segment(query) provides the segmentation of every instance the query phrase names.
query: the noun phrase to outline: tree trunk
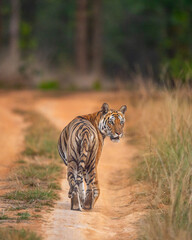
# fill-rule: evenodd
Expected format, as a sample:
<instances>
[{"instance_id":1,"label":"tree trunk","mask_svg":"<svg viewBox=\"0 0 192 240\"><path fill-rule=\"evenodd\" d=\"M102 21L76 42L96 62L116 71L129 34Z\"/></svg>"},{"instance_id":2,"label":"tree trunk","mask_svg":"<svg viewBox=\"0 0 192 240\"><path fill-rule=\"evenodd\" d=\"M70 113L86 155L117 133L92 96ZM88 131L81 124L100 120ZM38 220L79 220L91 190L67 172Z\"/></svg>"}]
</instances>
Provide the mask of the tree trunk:
<instances>
[{"instance_id":1,"label":"tree trunk","mask_svg":"<svg viewBox=\"0 0 192 240\"><path fill-rule=\"evenodd\" d=\"M82 73L87 73L88 69L87 50L87 0L77 0L77 5L76 30L76 62L78 71Z\"/></svg>"},{"instance_id":2,"label":"tree trunk","mask_svg":"<svg viewBox=\"0 0 192 240\"><path fill-rule=\"evenodd\" d=\"M102 38L101 33L102 35L101 22L101 0L93 0L92 6L93 8L93 29L92 48L92 67L94 72L98 74L101 73L102 63Z\"/></svg>"},{"instance_id":3,"label":"tree trunk","mask_svg":"<svg viewBox=\"0 0 192 240\"><path fill-rule=\"evenodd\" d=\"M11 66L13 71L17 71L18 69L19 61L20 57L19 46L19 32L20 14L20 1L18 0L11 0L11 7L12 9L10 23L10 58L11 62L13 65Z\"/></svg>"},{"instance_id":4,"label":"tree trunk","mask_svg":"<svg viewBox=\"0 0 192 240\"><path fill-rule=\"evenodd\" d=\"M0 47L1 49L2 41L2 15L1 11L2 7L2 0L0 0Z\"/></svg>"}]
</instances>

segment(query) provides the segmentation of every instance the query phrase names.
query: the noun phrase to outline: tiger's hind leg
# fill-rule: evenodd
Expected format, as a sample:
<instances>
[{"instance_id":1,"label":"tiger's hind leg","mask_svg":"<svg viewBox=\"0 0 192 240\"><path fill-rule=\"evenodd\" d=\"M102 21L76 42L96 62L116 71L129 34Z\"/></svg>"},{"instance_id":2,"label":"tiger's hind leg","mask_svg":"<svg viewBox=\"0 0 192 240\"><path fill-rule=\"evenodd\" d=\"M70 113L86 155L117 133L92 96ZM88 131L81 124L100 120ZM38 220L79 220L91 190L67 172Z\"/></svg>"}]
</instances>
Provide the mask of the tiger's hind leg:
<instances>
[{"instance_id":1,"label":"tiger's hind leg","mask_svg":"<svg viewBox=\"0 0 192 240\"><path fill-rule=\"evenodd\" d=\"M69 185L70 187L68 195L69 198L71 198L71 210L80 210L81 212L81 206L79 194L79 188L77 183L76 182L76 175L77 169L76 163L75 161L71 162L69 160L68 167L68 173L67 173Z\"/></svg>"},{"instance_id":2,"label":"tiger's hind leg","mask_svg":"<svg viewBox=\"0 0 192 240\"><path fill-rule=\"evenodd\" d=\"M98 181L98 177L97 172L96 170L89 174L87 172L86 176L86 180L87 186L86 196L83 208L89 210L93 208L100 194L100 191Z\"/></svg>"},{"instance_id":3,"label":"tiger's hind leg","mask_svg":"<svg viewBox=\"0 0 192 240\"><path fill-rule=\"evenodd\" d=\"M87 140L85 137L81 144L81 148L80 152L81 152L79 160L78 170L77 175L77 181L76 181L79 188L79 193L81 205L82 207L84 206L85 196L84 183L83 181L85 169L85 163L87 159L88 151L88 145Z\"/></svg>"},{"instance_id":4,"label":"tiger's hind leg","mask_svg":"<svg viewBox=\"0 0 192 240\"><path fill-rule=\"evenodd\" d=\"M81 211L82 209L80 197L79 192L78 186L76 184L73 189L72 188L72 192L70 187L69 194L69 198L71 198L71 210L77 210Z\"/></svg>"},{"instance_id":5,"label":"tiger's hind leg","mask_svg":"<svg viewBox=\"0 0 192 240\"><path fill-rule=\"evenodd\" d=\"M87 173L87 170L85 174L84 175L84 176L87 186L86 195L83 207L83 209L88 210L92 209L93 205L92 202L93 204L93 194L91 181L90 174Z\"/></svg>"},{"instance_id":6,"label":"tiger's hind leg","mask_svg":"<svg viewBox=\"0 0 192 240\"><path fill-rule=\"evenodd\" d=\"M85 192L84 188L83 175L85 163L83 159L81 158L78 169L77 178L76 182L78 186L79 190L79 194L81 206L83 206L85 199Z\"/></svg>"},{"instance_id":7,"label":"tiger's hind leg","mask_svg":"<svg viewBox=\"0 0 192 240\"><path fill-rule=\"evenodd\" d=\"M74 192L71 198L71 210L75 210L80 211L82 210L80 197L78 191L77 191L75 192Z\"/></svg>"},{"instance_id":8,"label":"tiger's hind leg","mask_svg":"<svg viewBox=\"0 0 192 240\"><path fill-rule=\"evenodd\" d=\"M82 181L79 185L79 195L80 199L81 207L83 207L85 199L85 195L84 182Z\"/></svg>"},{"instance_id":9,"label":"tiger's hind leg","mask_svg":"<svg viewBox=\"0 0 192 240\"><path fill-rule=\"evenodd\" d=\"M93 207L93 194L92 189L87 189L86 193L86 197L84 202L83 209L88 210L92 209Z\"/></svg>"},{"instance_id":10,"label":"tiger's hind leg","mask_svg":"<svg viewBox=\"0 0 192 240\"><path fill-rule=\"evenodd\" d=\"M99 197L100 193L100 190L98 180L98 178L97 169L96 172L93 183L93 204L92 202L93 206L94 206Z\"/></svg>"}]
</instances>

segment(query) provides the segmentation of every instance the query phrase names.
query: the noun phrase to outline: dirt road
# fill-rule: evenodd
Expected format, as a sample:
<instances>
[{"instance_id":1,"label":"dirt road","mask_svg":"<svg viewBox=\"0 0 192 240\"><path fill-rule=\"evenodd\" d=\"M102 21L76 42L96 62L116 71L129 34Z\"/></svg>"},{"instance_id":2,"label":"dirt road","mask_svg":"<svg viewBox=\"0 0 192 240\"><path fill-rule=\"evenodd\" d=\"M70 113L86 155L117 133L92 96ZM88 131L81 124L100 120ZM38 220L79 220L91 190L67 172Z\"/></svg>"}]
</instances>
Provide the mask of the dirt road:
<instances>
[{"instance_id":1,"label":"dirt road","mask_svg":"<svg viewBox=\"0 0 192 240\"><path fill-rule=\"evenodd\" d=\"M23 145L23 141L24 137L22 131L24 127L24 123L23 119L15 113L14 114L15 103L12 98L10 98L5 94L0 94L0 147L1 151L0 158L0 176L1 182L2 184L7 174L10 170L14 163L18 154L19 154L22 149Z\"/></svg>"},{"instance_id":2,"label":"dirt road","mask_svg":"<svg viewBox=\"0 0 192 240\"><path fill-rule=\"evenodd\" d=\"M45 239L51 240L56 239L70 240L103 239L135 239L136 233L137 223L145 212L146 203L138 202L137 198L142 192L142 186L130 183L129 174L131 168L134 160L137 154L137 150L134 146L128 145L126 137L118 143L114 143L106 138L98 169L101 192L100 197L93 210L80 212L70 210L70 201L67 196L68 188L68 184L64 173L62 183L62 190L60 195L61 199L57 203L53 212L46 217L47 220L43 227L43 232L45 232ZM67 123L72 120L75 116L98 111L103 102L110 103L108 94L81 94L60 98L56 100L48 98L37 103L36 109L49 118L61 131ZM118 100L118 105L125 104L122 100ZM129 105L128 107L128 115L129 113Z\"/></svg>"},{"instance_id":3,"label":"dirt road","mask_svg":"<svg viewBox=\"0 0 192 240\"><path fill-rule=\"evenodd\" d=\"M87 211L79 212L70 210L70 201L67 196L68 190L68 183L66 179L66 174L64 171L62 182L62 190L60 193L60 199L56 204L54 209L51 213L47 213L44 217L43 225L41 231L37 227L34 222L33 229L42 233L45 240L98 240L107 239L111 240L136 239L137 224L145 213L148 205L148 201L142 201L142 196L145 195L145 186L131 182L130 171L134 163L134 159L138 155L138 151L136 147L128 144L127 138L125 137L118 143L114 143L106 138L98 169L101 192L100 197L92 211ZM24 135L23 129L26 124L20 115L16 114L13 110L18 108L20 109L35 110L46 116L58 129L62 130L66 124L78 115L91 113L99 110L103 102L107 102L111 107L116 108L124 104L128 104L128 111L127 116L134 114L127 100L127 93L77 93L71 95L46 97L38 92L29 92L17 92L0 94L0 134L0 146L1 150L0 161L0 174L1 178L0 187L1 193L3 190L3 183L2 179L6 179L7 174L14 165L18 154L23 149ZM131 124L128 119L127 124Z\"/></svg>"}]
</instances>

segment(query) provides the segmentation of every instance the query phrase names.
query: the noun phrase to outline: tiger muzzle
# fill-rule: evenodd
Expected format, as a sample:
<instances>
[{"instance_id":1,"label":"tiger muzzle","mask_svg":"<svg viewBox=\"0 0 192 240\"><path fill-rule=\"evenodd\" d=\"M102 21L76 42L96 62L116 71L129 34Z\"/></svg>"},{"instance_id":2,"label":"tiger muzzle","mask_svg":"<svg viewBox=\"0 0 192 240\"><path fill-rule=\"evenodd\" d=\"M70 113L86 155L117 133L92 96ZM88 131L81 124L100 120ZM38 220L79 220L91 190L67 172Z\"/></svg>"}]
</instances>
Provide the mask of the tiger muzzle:
<instances>
[{"instance_id":1,"label":"tiger muzzle","mask_svg":"<svg viewBox=\"0 0 192 240\"><path fill-rule=\"evenodd\" d=\"M111 135L110 138L113 142L119 142L120 138L124 135L121 133L122 134L118 134L116 133L115 135Z\"/></svg>"}]
</instances>

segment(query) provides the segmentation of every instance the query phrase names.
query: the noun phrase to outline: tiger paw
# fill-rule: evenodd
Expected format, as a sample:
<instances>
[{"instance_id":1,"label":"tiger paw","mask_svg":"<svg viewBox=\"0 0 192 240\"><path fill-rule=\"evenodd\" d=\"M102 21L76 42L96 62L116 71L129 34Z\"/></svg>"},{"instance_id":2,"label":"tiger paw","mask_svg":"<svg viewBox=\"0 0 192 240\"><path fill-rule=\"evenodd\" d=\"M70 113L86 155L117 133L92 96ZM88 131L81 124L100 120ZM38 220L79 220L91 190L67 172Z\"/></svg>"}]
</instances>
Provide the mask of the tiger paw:
<instances>
[{"instance_id":1,"label":"tiger paw","mask_svg":"<svg viewBox=\"0 0 192 240\"><path fill-rule=\"evenodd\" d=\"M86 192L86 197L84 202L83 209L88 210L92 209L93 205L93 194L91 190Z\"/></svg>"},{"instance_id":2,"label":"tiger paw","mask_svg":"<svg viewBox=\"0 0 192 240\"><path fill-rule=\"evenodd\" d=\"M74 192L71 198L71 210L81 211L82 210L81 205L80 198L79 197L79 193L78 192Z\"/></svg>"}]
</instances>

